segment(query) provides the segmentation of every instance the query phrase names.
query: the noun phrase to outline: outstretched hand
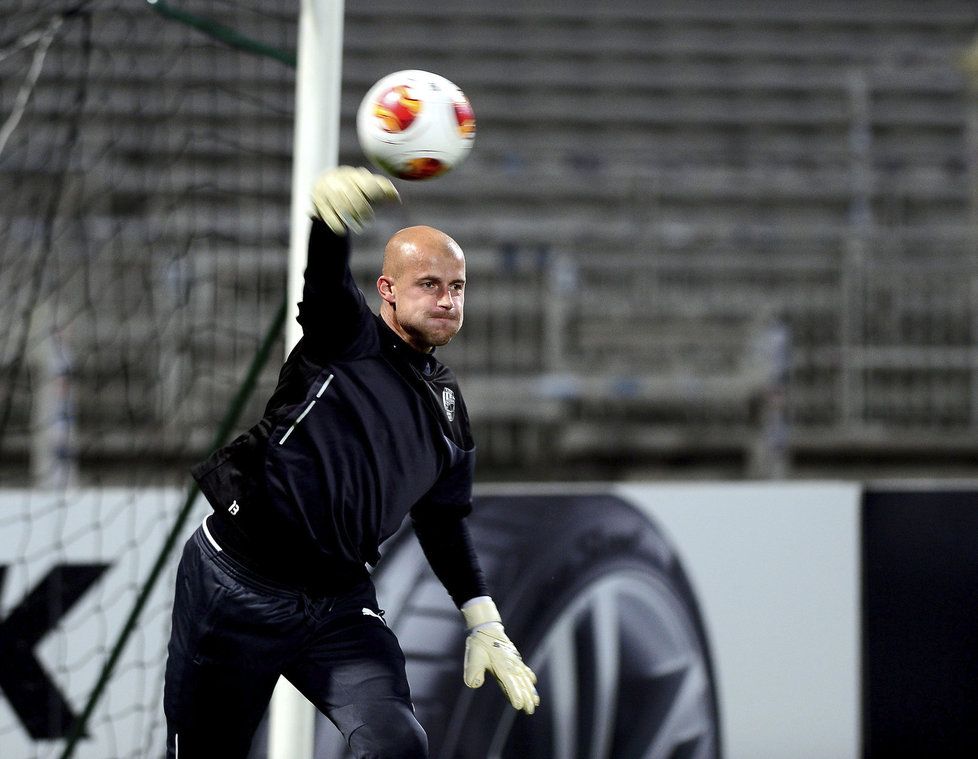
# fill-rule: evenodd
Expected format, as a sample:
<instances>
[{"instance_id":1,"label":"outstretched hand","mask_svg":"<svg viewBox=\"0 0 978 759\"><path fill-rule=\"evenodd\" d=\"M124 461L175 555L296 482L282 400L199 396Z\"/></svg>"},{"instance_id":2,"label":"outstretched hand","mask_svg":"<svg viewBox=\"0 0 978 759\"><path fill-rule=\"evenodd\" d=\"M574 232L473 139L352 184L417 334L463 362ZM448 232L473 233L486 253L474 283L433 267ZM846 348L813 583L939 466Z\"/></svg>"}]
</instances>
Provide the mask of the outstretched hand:
<instances>
[{"instance_id":1,"label":"outstretched hand","mask_svg":"<svg viewBox=\"0 0 978 759\"><path fill-rule=\"evenodd\" d=\"M341 166L324 172L317 180L311 195L316 215L326 223L335 234L344 235L348 228L357 234L374 217L373 204L382 201L399 201L400 197L392 182L385 177L371 173L368 169L360 167Z\"/></svg>"},{"instance_id":2,"label":"outstretched hand","mask_svg":"<svg viewBox=\"0 0 978 759\"><path fill-rule=\"evenodd\" d=\"M525 664L518 650L505 633L498 610L491 598L486 596L472 599L460 607L469 632L466 639L463 672L463 680L468 687L478 688L483 685L487 671L493 675L514 708L532 714L541 701L535 687L537 679L530 667Z\"/></svg>"},{"instance_id":3,"label":"outstretched hand","mask_svg":"<svg viewBox=\"0 0 978 759\"><path fill-rule=\"evenodd\" d=\"M487 670L494 676L503 692L514 708L531 715L540 702L535 686L536 677L532 670L524 663L519 652L505 633L501 624L488 624L470 632L466 640L463 678L466 685L471 688L482 687Z\"/></svg>"}]
</instances>

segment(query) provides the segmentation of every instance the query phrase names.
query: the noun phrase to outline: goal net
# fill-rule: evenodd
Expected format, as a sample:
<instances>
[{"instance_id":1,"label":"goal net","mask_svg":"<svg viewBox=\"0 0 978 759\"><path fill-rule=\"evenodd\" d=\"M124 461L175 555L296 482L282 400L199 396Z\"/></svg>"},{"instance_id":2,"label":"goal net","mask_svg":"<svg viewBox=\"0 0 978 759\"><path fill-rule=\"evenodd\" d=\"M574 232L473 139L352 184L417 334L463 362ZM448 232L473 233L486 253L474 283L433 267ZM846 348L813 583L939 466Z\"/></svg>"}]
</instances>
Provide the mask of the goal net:
<instances>
[{"instance_id":1,"label":"goal net","mask_svg":"<svg viewBox=\"0 0 978 759\"><path fill-rule=\"evenodd\" d=\"M0 754L26 758L59 756L187 495L187 467L206 453L281 306L286 280L295 73L290 61L295 44L297 8L254 0L176 0L172 3L125 0L7 1L0 29L0 474ZM94 759L157 756L163 748L162 678L175 556L156 585L73 754ZM276 379L274 364L263 370L240 417L253 419ZM185 526L191 531L203 514L199 501Z\"/></svg>"}]
</instances>

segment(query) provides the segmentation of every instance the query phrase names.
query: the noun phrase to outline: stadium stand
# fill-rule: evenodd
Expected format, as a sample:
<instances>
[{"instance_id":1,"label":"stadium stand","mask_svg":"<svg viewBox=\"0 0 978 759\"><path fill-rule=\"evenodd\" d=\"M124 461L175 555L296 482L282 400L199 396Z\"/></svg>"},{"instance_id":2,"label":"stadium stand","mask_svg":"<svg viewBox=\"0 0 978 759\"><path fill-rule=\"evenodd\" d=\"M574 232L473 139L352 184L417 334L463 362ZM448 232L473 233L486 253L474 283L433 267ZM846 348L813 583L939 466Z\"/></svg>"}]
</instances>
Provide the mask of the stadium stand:
<instances>
[{"instance_id":1,"label":"stadium stand","mask_svg":"<svg viewBox=\"0 0 978 759\"><path fill-rule=\"evenodd\" d=\"M955 61L975 33L976 10L961 2L922 9L913 3L667 3L619 2L595 10L516 2L449 10L447 2L415 7L380 2L348 19L346 76L354 96L397 61L451 72L464 83L480 117L479 147L465 171L423 189L432 204L423 210L480 243L480 260L499 262L492 286L506 289L513 258L544 269L536 293L544 312L556 291L564 304L548 320L517 310L503 328L509 300L495 292L488 308L505 343L534 325L551 333L539 335L538 357L552 357L549 367L485 367L486 357L509 353L459 344L444 352L475 373L477 417L500 442L492 456L574 459L582 476L654 465L658 474L691 461L734 462L725 471L782 474L789 460L797 471L841 471L849 467L939 470L974 460L972 390L975 254L970 214L974 180L969 173L966 81ZM474 275L473 305L486 274Z\"/></svg>"},{"instance_id":2,"label":"stadium stand","mask_svg":"<svg viewBox=\"0 0 978 759\"><path fill-rule=\"evenodd\" d=\"M674 0L592 3L364 0L346 5L341 161L360 163L352 122L359 98L372 82L398 67L438 70L464 87L480 119L477 147L462 169L433 183L404 187L405 205L383 216L359 241L354 264L366 290L384 238L399 225L425 222L446 228L467 250L471 280L465 330L442 354L459 372L481 443L485 477L756 476L978 472L978 256L976 252L975 97L958 60L978 32L978 7L962 0L874 3ZM220 44L176 25L146 23L144 7L93 3L92 24L104 54L88 60L77 24L53 48L30 107L31 143L0 154L0 169L22 198L3 202L4 240L33 239L38 201L57 184L56 234L82 237L92 266L74 266L67 246L53 248L60 274L85 286L61 291L56 313L76 312L62 336L71 355L70 380L81 477L106 478L140 465L149 477L178 469L202 453L281 291L284 280L292 126L292 71L257 55L228 58ZM36 436L29 376L11 374L16 334L0 350L10 401L2 439L5 467L24 464ZM216 18L244 35L290 50L294 19L276 10L273 40L267 14L198 0L173 5ZM39 146L64 144L74 129L78 137L72 162L52 164ZM275 382L272 366L263 373L259 397Z\"/></svg>"}]
</instances>

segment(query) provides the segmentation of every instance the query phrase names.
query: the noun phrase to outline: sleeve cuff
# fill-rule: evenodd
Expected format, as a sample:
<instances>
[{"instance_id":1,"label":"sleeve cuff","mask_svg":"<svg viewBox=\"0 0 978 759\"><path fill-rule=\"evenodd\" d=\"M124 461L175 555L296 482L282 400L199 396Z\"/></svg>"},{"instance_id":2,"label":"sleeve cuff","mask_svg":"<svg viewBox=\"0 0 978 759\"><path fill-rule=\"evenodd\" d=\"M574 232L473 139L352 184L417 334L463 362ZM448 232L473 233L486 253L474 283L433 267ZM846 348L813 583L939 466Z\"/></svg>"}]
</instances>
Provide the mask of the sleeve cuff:
<instances>
[{"instance_id":1,"label":"sleeve cuff","mask_svg":"<svg viewBox=\"0 0 978 759\"><path fill-rule=\"evenodd\" d=\"M489 623L501 623L501 618L496 606L490 596L478 596L467 601L461 606L461 611L465 620L466 626L470 630L482 625Z\"/></svg>"}]
</instances>

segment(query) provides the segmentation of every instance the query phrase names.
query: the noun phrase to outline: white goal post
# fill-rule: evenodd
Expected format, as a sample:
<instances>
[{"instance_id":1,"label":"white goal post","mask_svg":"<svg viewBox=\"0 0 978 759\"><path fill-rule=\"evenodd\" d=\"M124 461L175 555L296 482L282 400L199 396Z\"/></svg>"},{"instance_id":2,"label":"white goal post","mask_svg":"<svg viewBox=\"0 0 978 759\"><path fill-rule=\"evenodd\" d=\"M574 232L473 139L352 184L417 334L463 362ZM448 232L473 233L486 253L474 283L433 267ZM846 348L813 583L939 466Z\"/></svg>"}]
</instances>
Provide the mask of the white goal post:
<instances>
[{"instance_id":1,"label":"white goal post","mask_svg":"<svg viewBox=\"0 0 978 759\"><path fill-rule=\"evenodd\" d=\"M302 277L306 261L311 189L316 176L325 169L336 165L338 160L342 71L344 0L302 0L298 31L290 239L288 275L288 311L285 330L286 356L298 341L301 332L295 318L302 288ZM280 679L272 699L269 720L268 759L312 759L314 747L315 708L284 679Z\"/></svg>"}]
</instances>

